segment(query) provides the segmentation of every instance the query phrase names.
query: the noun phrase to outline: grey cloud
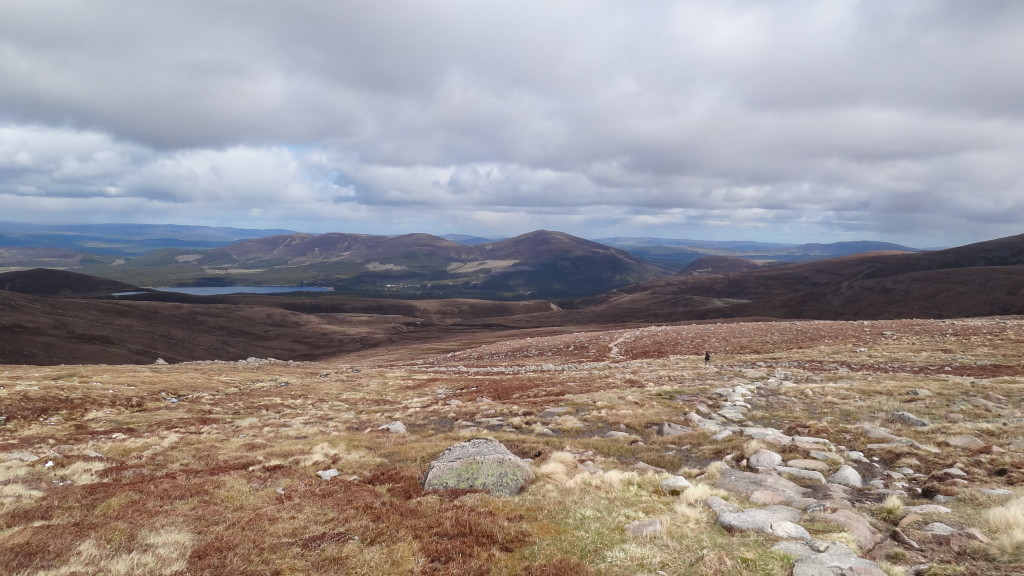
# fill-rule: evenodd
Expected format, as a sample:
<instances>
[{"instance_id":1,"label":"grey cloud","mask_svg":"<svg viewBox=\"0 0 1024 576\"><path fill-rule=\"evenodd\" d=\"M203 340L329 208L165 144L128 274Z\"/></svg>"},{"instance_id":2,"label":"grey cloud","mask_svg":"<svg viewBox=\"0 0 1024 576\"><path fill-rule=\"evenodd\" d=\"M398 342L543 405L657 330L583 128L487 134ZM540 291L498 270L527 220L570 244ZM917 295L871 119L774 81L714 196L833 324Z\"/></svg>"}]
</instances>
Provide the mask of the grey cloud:
<instances>
[{"instance_id":1,"label":"grey cloud","mask_svg":"<svg viewBox=\"0 0 1024 576\"><path fill-rule=\"evenodd\" d=\"M976 239L1016 232L1006 217L1024 198L1024 75L1019 55L1024 52L1024 5L1018 2L903 1L899 2L731 2L437 1L239 3L207 0L67 3L58 10L24 0L6 3L0 23L0 77L17 80L0 82L0 192L4 199L30 198L56 215L44 198L95 198L97 210L118 214L133 201L183 214L217 211L239 218L283 219L328 230L341 225L403 226L464 224L482 230L538 224L601 237L605 230L674 233L680 228L786 235L872 234L937 237L945 230Z\"/></svg>"}]
</instances>

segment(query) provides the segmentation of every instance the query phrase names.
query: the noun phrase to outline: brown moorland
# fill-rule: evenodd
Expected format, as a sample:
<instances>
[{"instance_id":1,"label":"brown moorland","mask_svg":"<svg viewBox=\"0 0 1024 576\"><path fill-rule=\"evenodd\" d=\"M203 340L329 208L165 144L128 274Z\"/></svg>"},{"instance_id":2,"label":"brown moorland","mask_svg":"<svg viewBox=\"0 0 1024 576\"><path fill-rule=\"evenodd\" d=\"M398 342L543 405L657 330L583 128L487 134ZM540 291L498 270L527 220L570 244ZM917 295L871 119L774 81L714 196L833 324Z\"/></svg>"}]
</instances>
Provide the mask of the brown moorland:
<instances>
[{"instance_id":1,"label":"brown moorland","mask_svg":"<svg viewBox=\"0 0 1024 576\"><path fill-rule=\"evenodd\" d=\"M794 434L821 437L869 457L859 469L867 481L904 482L907 501L886 504L866 488L859 503L885 542L859 553L885 563L890 573L925 563L929 574L1019 574L1024 567L1024 538L1015 540L1013 521L985 510L1015 510L980 489L1004 489L1021 498L1024 479L1024 318L1007 316L949 320L779 321L637 326L566 333L461 333L449 338L359 351L315 362L219 361L158 365L0 365L0 573L16 575L99 574L788 574L794 559L770 549L774 536L722 530L706 508L658 489L666 469L707 487L724 461L735 466L756 446L742 436L713 441L700 429L672 437L657 436L657 425L713 405L712 392L724 386L761 384L751 403L750 420ZM422 491L419 483L429 461L448 445L477 435L497 438L521 457L532 458L540 479L516 497L493 497L482 493ZM933 492L956 496L947 513L913 519L903 506L930 504ZM914 444L873 448L863 425L883 425ZM852 543L854 535L833 525L806 522L815 539ZM623 528L632 521L659 519L661 535L633 538ZM890 421L894 411L910 411L932 424L923 428ZM939 520L957 530L953 538L929 535L923 525ZM399 419L408 427L408 434L387 434L380 426ZM947 438L975 436L981 447L956 447ZM889 538L898 523L917 548ZM952 466L964 471L965 481L941 475ZM324 481L315 472L331 468L342 472ZM713 351L713 366L703 366L703 350ZM62 301L35 299L30 304L59 306ZM626 432L626 438L606 438L607 431ZM900 481L888 473L911 468Z\"/></svg>"}]
</instances>

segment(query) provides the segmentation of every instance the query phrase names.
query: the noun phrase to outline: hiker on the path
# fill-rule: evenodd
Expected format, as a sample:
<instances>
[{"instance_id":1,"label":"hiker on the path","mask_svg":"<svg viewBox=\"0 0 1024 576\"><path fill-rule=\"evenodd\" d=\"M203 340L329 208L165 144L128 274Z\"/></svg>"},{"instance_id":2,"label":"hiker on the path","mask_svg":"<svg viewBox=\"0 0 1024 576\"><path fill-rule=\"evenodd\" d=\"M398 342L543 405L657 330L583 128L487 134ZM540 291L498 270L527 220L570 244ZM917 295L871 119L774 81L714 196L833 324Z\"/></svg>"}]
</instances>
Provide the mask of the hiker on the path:
<instances>
[{"instance_id":1,"label":"hiker on the path","mask_svg":"<svg viewBox=\"0 0 1024 576\"><path fill-rule=\"evenodd\" d=\"M705 366L710 366L711 362L711 355L710 351L706 351L704 357L704 362Z\"/></svg>"}]
</instances>

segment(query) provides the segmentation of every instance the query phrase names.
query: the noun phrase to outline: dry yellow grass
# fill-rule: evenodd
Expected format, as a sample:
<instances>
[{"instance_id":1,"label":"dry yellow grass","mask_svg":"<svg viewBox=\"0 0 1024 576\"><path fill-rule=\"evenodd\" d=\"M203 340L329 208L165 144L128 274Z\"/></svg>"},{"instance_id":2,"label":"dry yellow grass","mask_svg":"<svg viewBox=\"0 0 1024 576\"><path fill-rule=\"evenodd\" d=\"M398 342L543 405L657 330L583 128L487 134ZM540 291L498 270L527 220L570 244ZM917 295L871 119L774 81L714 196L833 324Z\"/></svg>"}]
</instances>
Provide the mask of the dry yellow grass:
<instances>
[{"instance_id":1,"label":"dry yellow grass","mask_svg":"<svg viewBox=\"0 0 1024 576\"><path fill-rule=\"evenodd\" d=\"M1018 497L1005 504L987 509L984 513L984 518L990 531L994 534L993 545L1002 559L1009 561L1019 561L1024 560L1024 498Z\"/></svg>"}]
</instances>

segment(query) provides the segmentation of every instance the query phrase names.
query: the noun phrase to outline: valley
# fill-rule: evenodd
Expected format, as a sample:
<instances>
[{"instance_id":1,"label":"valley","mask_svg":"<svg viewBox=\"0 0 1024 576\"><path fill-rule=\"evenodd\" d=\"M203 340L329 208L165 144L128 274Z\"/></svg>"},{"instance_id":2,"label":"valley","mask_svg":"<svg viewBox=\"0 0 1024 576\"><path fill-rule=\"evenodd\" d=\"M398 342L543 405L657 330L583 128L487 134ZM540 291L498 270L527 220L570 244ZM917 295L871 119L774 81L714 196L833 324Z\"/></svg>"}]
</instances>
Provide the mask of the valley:
<instances>
[{"instance_id":1,"label":"valley","mask_svg":"<svg viewBox=\"0 0 1024 576\"><path fill-rule=\"evenodd\" d=\"M201 296L152 291L127 282L67 270L39 268L0 273L0 572L11 575L164 574L683 575L801 575L848 569L860 574L983 575L1017 574L1024 565L1024 273L1024 235L935 252L872 253L773 267L714 258L685 274L662 276L590 296L514 300L356 297L336 292ZM499 441L533 478L511 496L480 488L433 489L424 485L427 468L445 449L475 438ZM552 263L576 240L543 234ZM514 269L512 254L491 249L487 270ZM455 273L479 274L484 258L478 253L452 268ZM403 272L397 262L376 254L371 261L379 274ZM230 248L236 260L250 249L267 254L244 242ZM290 243L268 240L279 251Z\"/></svg>"}]
</instances>

